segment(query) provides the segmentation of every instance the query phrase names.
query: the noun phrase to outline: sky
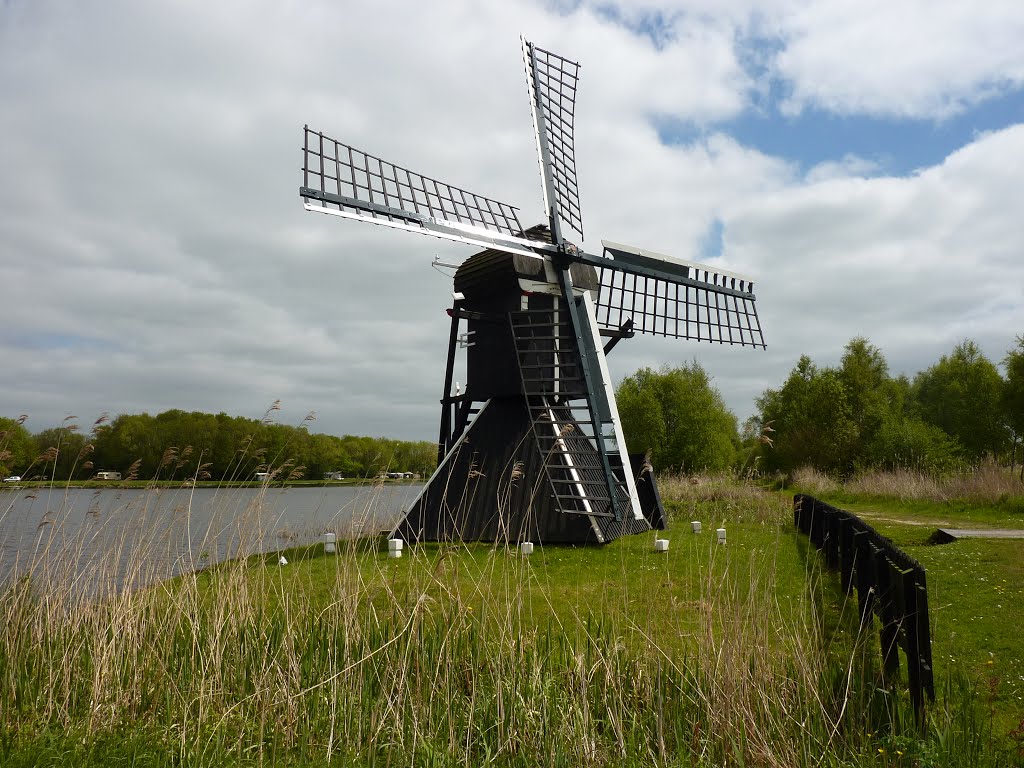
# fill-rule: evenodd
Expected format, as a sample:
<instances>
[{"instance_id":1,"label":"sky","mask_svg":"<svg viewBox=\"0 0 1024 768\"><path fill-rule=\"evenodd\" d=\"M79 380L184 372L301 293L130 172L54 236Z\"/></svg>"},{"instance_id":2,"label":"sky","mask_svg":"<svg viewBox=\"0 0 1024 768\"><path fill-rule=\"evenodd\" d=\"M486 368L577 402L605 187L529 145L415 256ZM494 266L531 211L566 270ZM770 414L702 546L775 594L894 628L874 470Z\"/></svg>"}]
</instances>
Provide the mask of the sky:
<instances>
[{"instance_id":1,"label":"sky","mask_svg":"<svg viewBox=\"0 0 1024 768\"><path fill-rule=\"evenodd\" d=\"M278 400L277 421L296 425L313 412L312 432L436 440L448 334L451 274L431 262L457 263L473 253L469 246L304 211L298 193L303 125L418 172L518 207L524 225L543 222L541 191L519 36L581 63L576 120L576 152L586 249L595 253L605 238L739 272L753 279L767 351L640 337L619 344L608 359L616 382L639 368L700 362L740 421L756 412L755 398L781 383L804 353L821 366L837 364L848 340L863 335L883 351L893 374L920 372L970 338L996 363L1024 332L1024 6L1021 2L720 0L609 2L447 0L377 3L322 0L94 0L0 0L0 416L28 415L27 428L37 432L74 415L86 430L98 416L182 409L260 418Z\"/></svg>"}]
</instances>

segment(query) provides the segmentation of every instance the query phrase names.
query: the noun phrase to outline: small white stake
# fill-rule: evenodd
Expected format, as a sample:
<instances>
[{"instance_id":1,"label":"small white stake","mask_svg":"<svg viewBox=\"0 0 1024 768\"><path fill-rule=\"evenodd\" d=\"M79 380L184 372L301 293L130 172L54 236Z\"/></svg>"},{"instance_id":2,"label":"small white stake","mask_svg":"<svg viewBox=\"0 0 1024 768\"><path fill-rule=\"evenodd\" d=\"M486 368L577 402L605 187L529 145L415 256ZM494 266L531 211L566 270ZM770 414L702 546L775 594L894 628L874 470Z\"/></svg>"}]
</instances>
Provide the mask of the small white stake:
<instances>
[{"instance_id":1,"label":"small white stake","mask_svg":"<svg viewBox=\"0 0 1024 768\"><path fill-rule=\"evenodd\" d=\"M669 539L655 539L655 544L654 548L656 552L667 552L669 548Z\"/></svg>"},{"instance_id":2,"label":"small white stake","mask_svg":"<svg viewBox=\"0 0 1024 768\"><path fill-rule=\"evenodd\" d=\"M692 532L696 534L701 533L702 527L701 521L692 521L691 524Z\"/></svg>"},{"instance_id":3,"label":"small white stake","mask_svg":"<svg viewBox=\"0 0 1024 768\"><path fill-rule=\"evenodd\" d=\"M533 551L534 547L532 542L526 541L528 542L522 542L520 546L520 550L522 555L527 556L531 555Z\"/></svg>"},{"instance_id":4,"label":"small white stake","mask_svg":"<svg viewBox=\"0 0 1024 768\"><path fill-rule=\"evenodd\" d=\"M332 554L336 552L336 534L328 532L323 534L322 538L323 540L325 553Z\"/></svg>"},{"instance_id":5,"label":"small white stake","mask_svg":"<svg viewBox=\"0 0 1024 768\"><path fill-rule=\"evenodd\" d=\"M718 543L722 545L726 544L726 528L717 528L717 537Z\"/></svg>"}]
</instances>

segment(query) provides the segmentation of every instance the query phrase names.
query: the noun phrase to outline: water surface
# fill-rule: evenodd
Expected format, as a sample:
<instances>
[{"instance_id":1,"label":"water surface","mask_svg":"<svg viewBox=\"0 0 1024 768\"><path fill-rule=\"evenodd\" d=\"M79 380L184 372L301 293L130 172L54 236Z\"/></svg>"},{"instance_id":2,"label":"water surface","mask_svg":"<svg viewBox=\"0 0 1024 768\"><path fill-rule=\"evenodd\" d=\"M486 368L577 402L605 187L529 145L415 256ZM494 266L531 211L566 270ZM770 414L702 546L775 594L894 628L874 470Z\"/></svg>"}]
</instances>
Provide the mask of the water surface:
<instances>
[{"instance_id":1,"label":"water surface","mask_svg":"<svg viewBox=\"0 0 1024 768\"><path fill-rule=\"evenodd\" d=\"M134 586L203 567L224 559L316 542L328 530L343 538L389 530L397 523L406 504L418 493L420 485L218 489L196 488L151 489L103 489L45 488L0 490L0 584L27 572L64 581L88 592L97 583Z\"/></svg>"}]
</instances>

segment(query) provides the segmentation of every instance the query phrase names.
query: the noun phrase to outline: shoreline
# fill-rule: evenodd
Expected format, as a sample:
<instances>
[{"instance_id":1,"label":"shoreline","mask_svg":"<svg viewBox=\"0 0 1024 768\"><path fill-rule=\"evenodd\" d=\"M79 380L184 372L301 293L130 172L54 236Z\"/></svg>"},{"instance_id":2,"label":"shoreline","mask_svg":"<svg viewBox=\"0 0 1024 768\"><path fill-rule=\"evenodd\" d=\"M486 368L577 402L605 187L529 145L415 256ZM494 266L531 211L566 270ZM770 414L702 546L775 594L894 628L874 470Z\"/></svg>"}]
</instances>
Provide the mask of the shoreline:
<instances>
[{"instance_id":1,"label":"shoreline","mask_svg":"<svg viewBox=\"0 0 1024 768\"><path fill-rule=\"evenodd\" d=\"M136 489L201 489L290 488L393 486L411 485L425 482L421 478L407 479L308 480L276 481L270 482L249 480L193 481L189 479L179 480L129 480L115 481L93 480L52 482L40 480L36 481L22 481L17 484L0 486L0 490L10 490L15 491L51 488L68 489L109 489L113 490Z\"/></svg>"}]
</instances>

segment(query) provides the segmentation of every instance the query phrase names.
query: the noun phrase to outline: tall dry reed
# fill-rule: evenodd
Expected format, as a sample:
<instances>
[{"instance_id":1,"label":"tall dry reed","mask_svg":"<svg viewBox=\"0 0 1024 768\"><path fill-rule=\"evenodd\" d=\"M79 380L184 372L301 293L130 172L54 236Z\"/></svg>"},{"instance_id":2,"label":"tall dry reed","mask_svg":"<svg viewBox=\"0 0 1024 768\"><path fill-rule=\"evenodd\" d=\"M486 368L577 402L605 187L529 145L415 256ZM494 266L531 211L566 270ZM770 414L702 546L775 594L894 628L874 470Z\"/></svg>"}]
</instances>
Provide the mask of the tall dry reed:
<instances>
[{"instance_id":1,"label":"tall dry reed","mask_svg":"<svg viewBox=\"0 0 1024 768\"><path fill-rule=\"evenodd\" d=\"M909 469L873 470L857 475L846 482L843 487L850 493L891 498L940 502L959 500L981 503L997 502L1011 496L1024 496L1024 482L1013 472L993 461L986 461L973 468L950 475L935 475Z\"/></svg>"}]
</instances>

